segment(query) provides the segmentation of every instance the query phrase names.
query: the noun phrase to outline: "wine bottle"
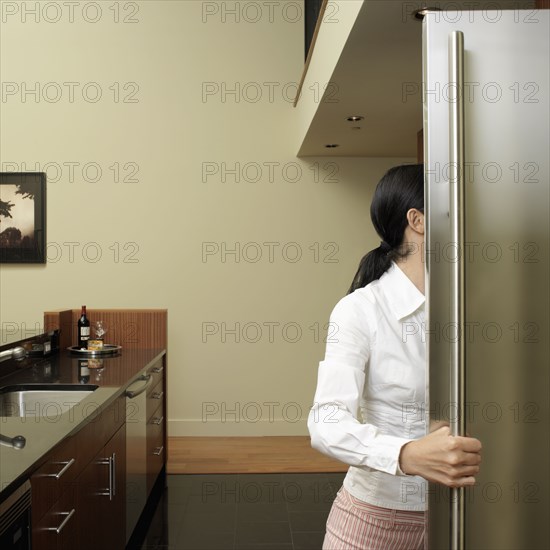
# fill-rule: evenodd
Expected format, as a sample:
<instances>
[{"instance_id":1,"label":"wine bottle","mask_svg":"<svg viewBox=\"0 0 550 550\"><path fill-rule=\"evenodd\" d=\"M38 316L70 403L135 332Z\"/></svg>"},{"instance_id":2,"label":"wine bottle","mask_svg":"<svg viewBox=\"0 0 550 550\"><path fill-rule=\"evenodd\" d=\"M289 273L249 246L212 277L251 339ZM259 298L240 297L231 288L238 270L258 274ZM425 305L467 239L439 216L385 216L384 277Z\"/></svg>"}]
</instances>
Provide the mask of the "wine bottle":
<instances>
[{"instance_id":1,"label":"wine bottle","mask_svg":"<svg viewBox=\"0 0 550 550\"><path fill-rule=\"evenodd\" d=\"M87 349L87 343L90 338L90 322L86 315L86 306L82 305L81 314L77 324L78 336L78 347L82 349Z\"/></svg>"}]
</instances>

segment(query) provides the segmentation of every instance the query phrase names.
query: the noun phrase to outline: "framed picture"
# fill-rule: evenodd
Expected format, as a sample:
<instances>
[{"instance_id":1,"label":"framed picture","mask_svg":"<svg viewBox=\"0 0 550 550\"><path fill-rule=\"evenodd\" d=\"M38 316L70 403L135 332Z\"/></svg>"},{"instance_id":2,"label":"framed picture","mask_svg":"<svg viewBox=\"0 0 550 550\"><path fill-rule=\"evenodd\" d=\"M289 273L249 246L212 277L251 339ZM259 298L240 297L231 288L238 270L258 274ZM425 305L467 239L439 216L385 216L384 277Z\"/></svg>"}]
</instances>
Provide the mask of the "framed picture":
<instances>
[{"instance_id":1,"label":"framed picture","mask_svg":"<svg viewBox=\"0 0 550 550\"><path fill-rule=\"evenodd\" d=\"M46 173L28 173L0 172L0 263L46 263Z\"/></svg>"}]
</instances>

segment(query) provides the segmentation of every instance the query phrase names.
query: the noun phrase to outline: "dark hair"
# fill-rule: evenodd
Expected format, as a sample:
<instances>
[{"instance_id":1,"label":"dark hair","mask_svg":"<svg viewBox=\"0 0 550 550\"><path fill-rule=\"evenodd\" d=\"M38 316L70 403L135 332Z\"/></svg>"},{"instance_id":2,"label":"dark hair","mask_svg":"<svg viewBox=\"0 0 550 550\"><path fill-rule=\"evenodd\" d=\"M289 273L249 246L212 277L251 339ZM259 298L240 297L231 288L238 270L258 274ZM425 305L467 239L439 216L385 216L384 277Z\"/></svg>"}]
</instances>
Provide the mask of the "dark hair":
<instances>
[{"instance_id":1,"label":"dark hair","mask_svg":"<svg viewBox=\"0 0 550 550\"><path fill-rule=\"evenodd\" d=\"M372 250L361 259L357 272L348 291L348 295L358 289L381 277L386 270L390 267L393 260L407 256L408 250L400 250L406 228L408 224L407 213L409 209L414 208L424 211L424 176L422 163L414 165L404 165L391 168L382 178L376 188L370 209L371 219L375 229L382 240L380 246Z\"/></svg>"}]
</instances>

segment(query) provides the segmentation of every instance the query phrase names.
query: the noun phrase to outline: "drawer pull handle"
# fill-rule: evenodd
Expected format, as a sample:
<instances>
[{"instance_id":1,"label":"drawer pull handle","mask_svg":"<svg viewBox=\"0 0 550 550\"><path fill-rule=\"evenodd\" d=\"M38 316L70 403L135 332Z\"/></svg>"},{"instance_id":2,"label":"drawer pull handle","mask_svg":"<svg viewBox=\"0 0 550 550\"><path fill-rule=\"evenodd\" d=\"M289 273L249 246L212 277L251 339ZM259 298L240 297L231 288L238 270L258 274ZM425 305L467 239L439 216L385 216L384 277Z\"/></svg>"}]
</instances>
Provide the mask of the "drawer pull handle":
<instances>
[{"instance_id":1,"label":"drawer pull handle","mask_svg":"<svg viewBox=\"0 0 550 550\"><path fill-rule=\"evenodd\" d=\"M164 392L162 391L160 392L156 392L152 394L152 398L155 399L159 400L163 398Z\"/></svg>"},{"instance_id":2,"label":"drawer pull handle","mask_svg":"<svg viewBox=\"0 0 550 550\"><path fill-rule=\"evenodd\" d=\"M114 498L116 495L116 454L114 451L111 459L112 467L111 475L112 483L112 497Z\"/></svg>"},{"instance_id":3,"label":"drawer pull handle","mask_svg":"<svg viewBox=\"0 0 550 550\"><path fill-rule=\"evenodd\" d=\"M164 447L162 446L160 447L158 447L153 450L153 454L157 456L160 456L162 454Z\"/></svg>"},{"instance_id":4,"label":"drawer pull handle","mask_svg":"<svg viewBox=\"0 0 550 550\"><path fill-rule=\"evenodd\" d=\"M156 374L163 372L164 368L164 366L160 366L162 367L156 367L151 369L151 373L152 372Z\"/></svg>"},{"instance_id":5,"label":"drawer pull handle","mask_svg":"<svg viewBox=\"0 0 550 550\"><path fill-rule=\"evenodd\" d=\"M115 494L114 483L115 485L115 478L114 469L116 457L114 452L111 457L99 459L96 464L103 465L108 465L109 469L108 478L109 476L109 486L107 490L97 493L101 496L108 496L110 501L112 501Z\"/></svg>"},{"instance_id":6,"label":"drawer pull handle","mask_svg":"<svg viewBox=\"0 0 550 550\"><path fill-rule=\"evenodd\" d=\"M53 474L46 474L45 477L53 477L57 479L58 479L63 475L64 475L67 470L75 463L75 459L73 458L69 460L70 461L57 463L58 464L62 464L64 465L62 469L57 473Z\"/></svg>"},{"instance_id":7,"label":"drawer pull handle","mask_svg":"<svg viewBox=\"0 0 550 550\"><path fill-rule=\"evenodd\" d=\"M152 419L152 424L157 425L161 425L163 422L164 418L163 416L159 418L157 417L156 417Z\"/></svg>"},{"instance_id":8,"label":"drawer pull handle","mask_svg":"<svg viewBox=\"0 0 550 550\"><path fill-rule=\"evenodd\" d=\"M46 528L47 531L54 531L57 533L55 534L60 534L63 529L75 513L75 509L74 508L69 512L63 512L59 514L65 516L66 516L62 522L57 528L55 527Z\"/></svg>"}]
</instances>

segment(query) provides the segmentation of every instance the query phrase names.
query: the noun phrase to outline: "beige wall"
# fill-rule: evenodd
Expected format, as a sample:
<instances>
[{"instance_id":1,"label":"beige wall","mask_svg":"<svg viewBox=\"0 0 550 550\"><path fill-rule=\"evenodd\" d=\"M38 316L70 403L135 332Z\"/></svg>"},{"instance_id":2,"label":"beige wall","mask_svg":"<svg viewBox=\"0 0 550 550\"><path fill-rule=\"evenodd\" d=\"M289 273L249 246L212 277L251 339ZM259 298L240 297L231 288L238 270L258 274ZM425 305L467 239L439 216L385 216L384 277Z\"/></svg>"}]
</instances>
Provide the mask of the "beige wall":
<instances>
[{"instance_id":1,"label":"beige wall","mask_svg":"<svg viewBox=\"0 0 550 550\"><path fill-rule=\"evenodd\" d=\"M234 3L189 1L119 2L119 24L109 2L81 4L70 14L64 2L50 2L48 11L34 15L25 11L37 3L3 2L0 53L2 86L0 159L3 170L48 168L48 263L43 266L2 265L0 272L2 326L32 331L44 310L62 307L157 307L169 309L169 435L279 435L307 433L304 420L313 397L318 363L323 357L325 328L331 308L346 292L362 254L378 242L369 222L368 208L373 187L384 171L400 159L334 159L297 159L299 123L290 102L303 65L303 19L278 2L270 15L267 5L257 2L236 24L234 16L221 12ZM228 88L241 87L240 99L215 93L202 97L205 82L214 91L225 82ZM203 247L221 248L224 242L228 248L242 247L238 258L218 252L203 257ZM233 174L221 175L222 163L248 165L237 183ZM114 163L119 163L121 180L139 167L134 182L114 182ZM228 330L241 324L240 343L229 332L222 336L223 322ZM37 85L40 96L24 93ZM293 262L298 245L303 257ZM221 417L223 409L239 412ZM92 102L98 89L102 99ZM94 183L98 166L102 177Z\"/></svg>"}]
</instances>

